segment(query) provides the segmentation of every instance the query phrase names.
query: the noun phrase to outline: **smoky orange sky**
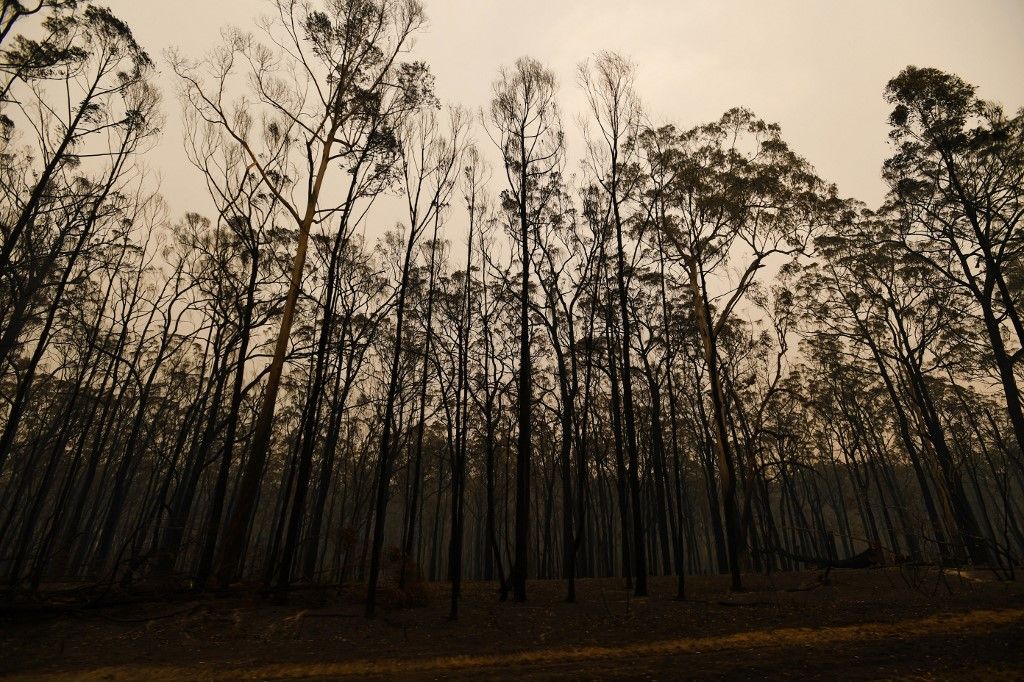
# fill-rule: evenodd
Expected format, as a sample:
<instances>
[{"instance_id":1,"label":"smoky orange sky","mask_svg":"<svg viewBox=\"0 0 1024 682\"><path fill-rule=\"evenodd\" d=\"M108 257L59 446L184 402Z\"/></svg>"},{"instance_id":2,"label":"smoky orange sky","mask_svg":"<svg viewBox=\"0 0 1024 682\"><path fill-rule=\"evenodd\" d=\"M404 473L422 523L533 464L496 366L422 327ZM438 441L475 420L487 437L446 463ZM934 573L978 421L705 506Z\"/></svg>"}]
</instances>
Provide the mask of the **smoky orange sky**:
<instances>
[{"instance_id":1,"label":"smoky orange sky","mask_svg":"<svg viewBox=\"0 0 1024 682\"><path fill-rule=\"evenodd\" d=\"M575 65L599 49L611 49L630 57L638 66L637 88L652 121L687 127L712 120L731 106L746 105L761 117L782 124L784 137L844 194L877 206L884 193L879 167L887 154L887 107L881 95L886 81L908 64L951 70L979 87L981 95L1015 109L1024 104L1024 0L634 0L424 0L430 25L416 39L415 56L430 63L442 101L462 104L474 110L487 105L497 70L522 55L532 55L553 69L559 78L564 124L568 130L568 171L576 170L581 149L575 129L584 105L575 80ZM206 194L203 184L182 153L179 104L164 50L176 46L185 57L198 57L218 43L223 25L252 29L256 17L271 10L266 0L108 0L108 6L127 22L158 63L166 116L163 139L148 159L159 175L173 217L206 206L189 203ZM489 144L483 133L476 132L482 146Z\"/></svg>"}]
</instances>

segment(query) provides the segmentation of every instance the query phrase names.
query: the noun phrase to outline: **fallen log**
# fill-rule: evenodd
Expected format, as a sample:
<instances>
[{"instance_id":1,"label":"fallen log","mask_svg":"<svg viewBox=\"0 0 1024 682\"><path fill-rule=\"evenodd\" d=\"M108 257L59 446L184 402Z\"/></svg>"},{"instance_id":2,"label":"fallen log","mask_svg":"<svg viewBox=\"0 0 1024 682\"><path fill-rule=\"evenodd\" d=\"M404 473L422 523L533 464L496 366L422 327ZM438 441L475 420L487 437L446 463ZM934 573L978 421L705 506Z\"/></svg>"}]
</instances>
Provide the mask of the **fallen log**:
<instances>
[{"instance_id":1,"label":"fallen log","mask_svg":"<svg viewBox=\"0 0 1024 682\"><path fill-rule=\"evenodd\" d=\"M792 560L813 565L826 570L834 568L861 569L885 566L883 551L880 546L872 545L862 552L851 557L843 559L832 559L816 557L811 557L794 554L778 547L768 550Z\"/></svg>"}]
</instances>

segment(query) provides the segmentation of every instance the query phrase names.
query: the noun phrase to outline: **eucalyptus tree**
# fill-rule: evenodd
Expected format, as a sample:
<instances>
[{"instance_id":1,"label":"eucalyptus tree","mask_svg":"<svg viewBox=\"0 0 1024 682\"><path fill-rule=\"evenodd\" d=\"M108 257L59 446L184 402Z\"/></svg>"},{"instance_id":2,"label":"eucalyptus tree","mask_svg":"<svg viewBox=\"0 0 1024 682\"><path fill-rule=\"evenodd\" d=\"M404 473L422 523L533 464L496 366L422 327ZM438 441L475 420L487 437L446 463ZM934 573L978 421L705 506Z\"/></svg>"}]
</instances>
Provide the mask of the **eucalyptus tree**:
<instances>
[{"instance_id":1,"label":"eucalyptus tree","mask_svg":"<svg viewBox=\"0 0 1024 682\"><path fill-rule=\"evenodd\" d=\"M642 113L639 99L634 89L635 70L632 64L617 54L604 52L598 54L592 63L583 63L578 70L578 80L586 95L591 116L597 132L588 136L587 148L591 175L607 197L614 240L614 253L616 294L620 328L622 404L626 451L629 459L629 486L633 508L632 533L634 589L636 596L645 596L647 592L647 569L643 521L641 514L640 466L633 395L633 376L631 354L633 332L628 303L629 289L624 228L627 218L624 214L625 205L636 198L639 177L636 171L637 153L636 139L640 131Z\"/></svg>"},{"instance_id":2,"label":"eucalyptus tree","mask_svg":"<svg viewBox=\"0 0 1024 682\"><path fill-rule=\"evenodd\" d=\"M364 139L368 143L353 152L348 169L348 185L343 206L336 216L337 224L326 264L326 276L322 293L322 317L316 343L312 380L303 413L300 435L301 444L287 534L278 569L278 585L285 588L291 575L291 564L298 545L306 512L305 502L310 484L313 454L322 421L320 417L330 361L331 345L338 324L352 323L350 319L338 316L336 310L338 291L347 272L341 268L354 266L350 258L357 255L348 248L357 226L363 224L377 198L398 178L410 181L410 167L406 161L406 130L421 116L432 116L434 103L429 93L424 92L419 99L391 98L390 106L365 119L362 129L354 127L348 133L353 140ZM398 137L398 144L374 144L373 140L391 135ZM461 128L462 115L456 110L452 117L454 129ZM441 217L435 212L432 217L436 236Z\"/></svg>"},{"instance_id":3,"label":"eucalyptus tree","mask_svg":"<svg viewBox=\"0 0 1024 682\"><path fill-rule=\"evenodd\" d=\"M822 440L835 443L844 458L867 540L889 549L893 556L906 555L917 561L924 560L918 535L919 502L912 489L895 485L894 469L904 468L906 460L900 456L899 438L892 438L895 431L889 395L876 374L873 362L850 352L849 343L822 330L808 334L803 346L805 361L801 373L803 384L800 388L810 409L816 416L814 429L822 431Z\"/></svg>"},{"instance_id":4,"label":"eucalyptus tree","mask_svg":"<svg viewBox=\"0 0 1024 682\"><path fill-rule=\"evenodd\" d=\"M869 353L888 391L900 423L901 436L917 473L926 505L930 505L926 472L930 467L919 459L923 453L934 457L939 474L934 484L947 504L928 510L937 539L942 539L939 508L952 509L951 532L974 561L985 561L987 551L975 514L963 488L963 483L936 400L932 376L947 366L946 356L957 351L955 328L960 326L965 293L937 276L935 272L889 239L893 222L886 216L867 215L848 224L843 232L818 238L822 264L808 272L807 291L819 301L810 310L819 329L856 342Z\"/></svg>"},{"instance_id":5,"label":"eucalyptus tree","mask_svg":"<svg viewBox=\"0 0 1024 682\"><path fill-rule=\"evenodd\" d=\"M475 313L479 321L480 338L476 361L477 368L470 394L481 414L484 433L483 444L485 500L485 537L486 551L483 572L484 580L498 579L499 601L507 601L509 588L503 544L505 532L497 533L500 519L503 531L507 528L503 513L499 519L498 497L498 454L502 449L501 416L505 399L510 392L513 345L516 341L514 334L503 333L505 325L516 326L508 317L508 300L513 297L508 288L512 286L511 265L499 264L493 256L496 244L498 220L490 214L482 213L483 218L476 227L478 252L480 265L480 292ZM507 503L507 481L503 481L501 499ZM476 185L467 173L467 190ZM478 202L468 202L471 217Z\"/></svg>"},{"instance_id":6,"label":"eucalyptus tree","mask_svg":"<svg viewBox=\"0 0 1024 682\"><path fill-rule=\"evenodd\" d=\"M144 198L138 198L141 203L130 210L128 201L121 202L117 211L101 219L95 230L100 236L87 250L66 259L56 291L43 320L30 357L22 364L11 394L5 396L9 401L7 419L0 441L3 453L17 453L24 484L29 470L39 482L33 496L23 489L24 501L20 536L14 546L14 559L10 567L10 586L14 588L22 577L21 571L33 547L37 547L34 563L36 576L47 561L59 522L46 531L46 519L40 515L51 504L57 505L67 494L55 492L59 474L66 464L65 447L73 437L77 412L100 363L96 353L103 315L112 291L108 285L97 305L98 293L93 287L93 277L99 283L105 272L118 269L125 260L129 239L113 236L133 221L144 222L147 214L144 205L153 203ZM26 418L33 411L48 417L49 423L27 422ZM85 343L76 335L83 330L89 340ZM76 314L75 306L85 305L86 310ZM15 437L25 428L29 428L23 437ZM59 518L61 510L58 506L53 513Z\"/></svg>"},{"instance_id":7,"label":"eucalyptus tree","mask_svg":"<svg viewBox=\"0 0 1024 682\"><path fill-rule=\"evenodd\" d=\"M672 143L647 152L677 169L667 190L670 209L658 229L664 230L666 245L685 268L709 381L712 423L732 588L741 589L740 567L741 537L737 506L736 463L729 434L726 390L719 352L719 338L767 266L786 267L808 252L811 238L835 209L835 189L821 181L807 162L791 150L782 139L779 127L760 120L746 109L732 109L718 121L681 133L666 128L652 134L674 138Z\"/></svg>"},{"instance_id":8,"label":"eucalyptus tree","mask_svg":"<svg viewBox=\"0 0 1024 682\"><path fill-rule=\"evenodd\" d=\"M519 316L518 423L516 471L514 558L511 573L513 596L516 601L525 601L528 568L530 512L530 474L533 457L532 428L533 376L531 352L530 287L532 254L535 248L534 230L540 215L547 207L552 190L551 175L558 168L562 158L563 136L556 97L557 87L554 74L535 59L523 57L510 69L503 69L493 85L494 95L489 108L490 133L501 152L507 185L502 194L502 207L509 217L520 263Z\"/></svg>"},{"instance_id":9,"label":"eucalyptus tree","mask_svg":"<svg viewBox=\"0 0 1024 682\"><path fill-rule=\"evenodd\" d=\"M44 20L45 43L16 35L0 53L0 61L8 77L0 115L4 150L0 202L0 318L0 371L4 371L32 319L49 305L57 305L63 291L57 271L70 268L114 212L137 194L142 172L136 160L159 130L158 95L152 84L152 62L126 25L109 11L89 5L79 10L63 6L51 10Z\"/></svg>"},{"instance_id":10,"label":"eucalyptus tree","mask_svg":"<svg viewBox=\"0 0 1024 682\"><path fill-rule=\"evenodd\" d=\"M392 478L393 461L397 450L395 416L395 405L400 388L406 303L417 243L429 225L434 228L430 251L432 260L436 250L437 235L458 182L464 146L467 119L459 109L451 109L445 128L432 108L425 108L416 116L410 118L398 131L402 146L401 161L401 182L407 203L409 224L396 294L395 315L395 332L384 401L374 511L374 519L366 611L368 616L374 615L388 503ZM426 340L430 340L430 305L428 301ZM428 263L432 288L435 262ZM422 407L426 395L422 392L420 403ZM424 356L424 363L428 362L429 356Z\"/></svg>"},{"instance_id":11,"label":"eucalyptus tree","mask_svg":"<svg viewBox=\"0 0 1024 682\"><path fill-rule=\"evenodd\" d=\"M630 528L630 492L633 488L628 482L631 478L627 473L624 444L617 350L621 345L618 341L615 308L614 288L608 285L611 267L607 251L608 243L613 232L610 202L597 185L591 185L582 192L583 206L582 214L586 220L598 246L598 254L591 303L595 315L600 317L603 329L600 340L596 333L591 336L592 344L603 350L606 357L601 366L608 378L608 401L607 410L614 444L615 478L620 526L622 571L628 587L633 588L634 550L636 545L632 540L633 533Z\"/></svg>"},{"instance_id":12,"label":"eucalyptus tree","mask_svg":"<svg viewBox=\"0 0 1024 682\"><path fill-rule=\"evenodd\" d=\"M679 564L673 560L681 557L676 526L677 518L673 511L667 463L668 455L666 442L663 406L663 390L668 370L659 310L660 306L658 289L652 285L657 276L648 270L648 263L637 263L642 270L636 274L637 287L630 297L630 314L634 322L634 337L632 345L639 360L637 373L646 379L646 403L641 396L641 413L647 415L646 448L652 474L654 491L653 500L654 531L651 554L655 557L655 566L660 556L662 574L670 575Z\"/></svg>"},{"instance_id":13,"label":"eucalyptus tree","mask_svg":"<svg viewBox=\"0 0 1024 682\"><path fill-rule=\"evenodd\" d=\"M1020 364L1024 357L1024 303L1019 284L1019 264L1024 257L1024 110L1009 116L1000 105L977 98L974 87L957 76L935 69L910 66L893 79L886 86L886 100L895 107L890 117L894 153L886 162L883 175L890 188L888 203L899 214L897 240L923 263L969 295L978 310L986 331L1019 451L1024 453L1024 407L1018 382Z\"/></svg>"},{"instance_id":14,"label":"eucalyptus tree","mask_svg":"<svg viewBox=\"0 0 1024 682\"><path fill-rule=\"evenodd\" d=\"M647 232L647 248L652 251L656 265L652 265L650 274L659 306L660 328L649 330L662 348L665 388L668 400L670 439L678 517L676 521L679 529L673 539L675 546L675 569L678 577L677 598L685 599L685 543L681 536L685 531L691 544L695 542L693 535L693 516L689 493L685 484L685 455L681 455L679 401L676 385L676 369L680 361L686 362L685 353L680 353L680 345L691 343L695 338L695 330L685 314L689 307L685 299L678 296L679 274L667 258L664 231L650 228ZM661 156L661 143L671 144L667 138L648 133L642 135L644 185L641 197L644 219L656 225L666 222L666 188L671 182L676 169L670 164L660 162L671 158ZM645 369L651 369L645 361ZM648 370L649 382L652 377Z\"/></svg>"},{"instance_id":15,"label":"eucalyptus tree","mask_svg":"<svg viewBox=\"0 0 1024 682\"><path fill-rule=\"evenodd\" d=\"M35 0L35 2L22 2L22 0L4 0L0 6L0 45L11 34L17 22L46 10L64 10L77 8L78 0ZM42 49L39 56L46 54L44 41L39 44Z\"/></svg>"},{"instance_id":16,"label":"eucalyptus tree","mask_svg":"<svg viewBox=\"0 0 1024 682\"><path fill-rule=\"evenodd\" d=\"M533 304L537 317L547 332L548 346L554 356L554 371L558 392L554 410L560 427L558 464L561 477L562 535L562 570L567 582L567 602L576 601L577 553L582 540L586 493L586 451L580 435L585 432L582 422L590 408L585 403L587 386L583 386L578 340L593 330L580 326L594 318L581 315L584 300L596 275L600 246L597 240L586 234L566 191L557 187L562 178L553 174L550 208L539 215L533 229L538 249L532 264L543 300Z\"/></svg>"},{"instance_id":17,"label":"eucalyptus tree","mask_svg":"<svg viewBox=\"0 0 1024 682\"><path fill-rule=\"evenodd\" d=\"M424 436L427 425L426 414L434 330L435 294L438 274L442 264L437 257L442 249L438 240L440 227L460 175L466 171L457 167L463 154L477 158L467 150L457 149L469 118L463 110L454 108L449 111L449 140L444 140L439 131L440 122L433 112L428 112L419 120L416 128L411 128L402 167L409 221L419 233L432 223L432 236L425 248L427 252L427 286L425 298L426 304L423 322L422 366L418 390L418 414L412 455L412 470L402 546L404 554L399 583L404 587L407 564L412 555L418 521L417 512L420 495Z\"/></svg>"},{"instance_id":18,"label":"eucalyptus tree","mask_svg":"<svg viewBox=\"0 0 1024 682\"><path fill-rule=\"evenodd\" d=\"M160 249L159 256L163 263L155 258L153 268L158 278L152 299L148 301L147 328L155 322L156 331L151 339L146 333L141 334L132 365L136 391L135 404L123 442L113 449L118 455L109 457L108 469L114 470L109 485L109 498L90 559L90 566L97 572L106 569L119 527L124 521L122 513L130 502L128 491L152 432L151 400L164 389L159 380L168 360L177 363L184 359L182 352L190 346L195 330L189 328L187 317L195 305L194 292L197 283L185 273L196 255L187 245L177 244ZM103 495L97 494L94 504L94 519L102 507ZM147 369L143 361L144 353L149 364Z\"/></svg>"},{"instance_id":19,"label":"eucalyptus tree","mask_svg":"<svg viewBox=\"0 0 1024 682\"><path fill-rule=\"evenodd\" d=\"M230 386L218 384L212 400L206 442L190 449L184 464L184 473L173 491L168 521L161 534L158 564L161 571L173 569L200 480L209 465L218 464L204 523L198 521L200 551L194 573L194 584L203 585L210 572L226 500L230 470L241 422L243 401L255 382L245 382L252 352L261 348L259 332L281 312L280 284L289 269L283 251L290 246L289 233L277 224L283 213L278 199L250 169L243 149L224 134L215 124L199 120L194 109L184 110L186 155L203 177L218 215L214 225L204 233L195 235L194 249L207 254L197 275L205 284L213 314L221 318L228 329L216 352L215 367L220 356L235 358L221 363L225 383L230 375ZM208 456L215 433L223 429L223 441L215 457ZM226 391L228 395L227 413L222 415L220 397Z\"/></svg>"},{"instance_id":20,"label":"eucalyptus tree","mask_svg":"<svg viewBox=\"0 0 1024 682\"><path fill-rule=\"evenodd\" d=\"M799 435L794 425L799 422L798 414L806 409L800 400L794 400L793 389L796 377L791 371L790 337L796 326L799 311L790 288L790 278L781 274L774 285L766 288L756 283L747 291L751 314L763 315L762 319L746 322L736 319L728 326L731 350L725 353L725 388L730 401L729 419L744 470L742 503L740 509L740 540L758 541L753 535L757 528L753 521L755 498L760 498L760 510L770 504L763 478L767 469L774 464L770 455L775 452L780 471L784 472L789 458L786 453L798 448ZM766 552L770 549L770 538L760 538ZM769 523L761 523L770 533L773 529ZM826 548L831 549L831 537Z\"/></svg>"},{"instance_id":21,"label":"eucalyptus tree","mask_svg":"<svg viewBox=\"0 0 1024 682\"><path fill-rule=\"evenodd\" d=\"M352 429L342 421L354 407L349 400L365 379L367 357L384 319L391 313L392 298L387 294L387 284L372 255L359 238L352 238L336 260L331 260L337 270L336 300L333 309L338 322L331 331L330 341L338 356L335 362L328 406L326 431L321 458L316 497L311 511L302 577L308 581L314 580L318 556L325 555L329 543L325 542L322 553L320 539L321 527L331 531L330 518L325 519L324 515L332 488L331 484L336 468L337 454L346 430ZM327 259L335 259L333 246ZM342 451L348 459L356 453Z\"/></svg>"},{"instance_id":22,"label":"eucalyptus tree","mask_svg":"<svg viewBox=\"0 0 1024 682\"><path fill-rule=\"evenodd\" d=\"M134 246L128 235L141 223L160 214L146 210L160 204L144 186L146 175L139 158L159 131L158 92L152 85L153 63L125 24L107 9L70 2L43 2L32 8L5 1L0 19L5 48L0 53L0 124L2 143L0 221L0 374L16 371L0 444L0 470L16 445L35 465L6 490L24 495L18 535L8 547L12 552L8 572L9 587L16 587L30 558L34 589L51 557L68 511L86 433L69 461L62 455L76 434L74 422L95 372L86 367L96 362L102 316L113 289L106 287L93 327L85 322L87 342L68 336L75 324L77 306L91 299L94 277L101 282L103 270L117 269ZM129 429L110 498L112 512L101 526L100 541L113 537L114 520L125 501L121 472L139 464L139 429ZM38 40L10 34L17 19L43 11ZM21 437L25 417L33 408L50 419L32 424L34 433ZM51 386L55 380L69 389L49 396L34 390L37 378ZM70 347L84 364L79 370L65 365ZM80 513L87 501L88 485L80 485L76 506ZM1 533L6 541L14 514L12 507ZM101 500L98 495L90 511L94 519ZM28 357L19 357L22 349L33 348ZM89 466L100 462L96 450ZM64 347L52 350L54 339ZM107 466L118 457L111 452ZM81 523L76 512L72 524Z\"/></svg>"},{"instance_id":23,"label":"eucalyptus tree","mask_svg":"<svg viewBox=\"0 0 1024 682\"><path fill-rule=\"evenodd\" d=\"M450 554L452 584L450 606L450 618L457 619L463 572L463 555L465 516L465 502L469 433L470 350L472 342L473 316L476 305L474 299L479 296L478 287L473 284L475 240L487 210L484 188L488 177L488 170L476 147L470 145L466 150L461 180L462 198L465 203L469 223L466 239L466 264L461 279L461 292L458 288L458 311L456 315L457 351L456 423L458 427L455 451L452 455L452 478L453 484L451 545ZM484 553L490 557L489 548L483 548Z\"/></svg>"},{"instance_id":24,"label":"eucalyptus tree","mask_svg":"<svg viewBox=\"0 0 1024 682\"><path fill-rule=\"evenodd\" d=\"M136 386L138 354L130 351L137 338L145 336L148 328L147 298L153 295L153 284L149 279L155 258L153 244L159 241L159 226L153 215L148 219L134 219L115 245L116 253L106 268L108 281L102 300L89 306L86 313L94 317L93 330L86 345L87 357L96 367L96 372L88 372L83 392L88 405L75 434L71 435L74 446L62 486L62 502L51 523L54 553L49 563L56 573L62 574L70 568L77 569L79 562L71 556L83 538L80 529L89 525L85 516L102 459L116 433L118 416L130 408Z\"/></svg>"},{"instance_id":25,"label":"eucalyptus tree","mask_svg":"<svg viewBox=\"0 0 1024 682\"><path fill-rule=\"evenodd\" d=\"M394 122L368 136L366 121L417 108L430 91L427 68L421 63L401 61L414 34L424 23L423 9L416 0L331 0L320 7L296 0L274 0L274 15L260 25L265 42L238 30L226 32L225 43L200 62L189 62L177 56L172 64L181 81L184 100L203 119L219 126L245 153L248 163L294 223L297 241L286 300L265 390L233 511L228 519L217 565L218 582L226 583L236 576L270 445L275 405L302 280L311 228L334 218L346 204L325 192L336 175L343 173L366 146L385 158L395 153Z\"/></svg>"},{"instance_id":26,"label":"eucalyptus tree","mask_svg":"<svg viewBox=\"0 0 1024 682\"><path fill-rule=\"evenodd\" d=\"M15 392L8 419L8 430L15 420L15 411L35 403L34 413L53 419L46 429L41 422L26 426L35 437L24 440L26 466L36 460L48 448L52 457L42 479L60 474L64 477L54 491L48 529L40 529L41 538L33 568L33 590L51 559L51 549L57 545L76 474L81 463L83 436L70 456L65 456L65 448L74 443L82 428L86 431L95 412L94 381L101 373L101 367L107 364L101 351L108 328L106 317L115 298L117 275L131 259L132 247L131 233L126 231L118 240L99 249L88 251L91 265L81 270L89 276L77 278L76 286L70 288L58 310L60 323L53 327L53 343L38 344L33 359L45 346L46 364L54 368L39 377L48 384L61 375L61 368L66 368L65 391L53 391L43 387L35 398L28 393L21 397ZM48 394L60 408L60 413L50 413L37 401ZM40 485L35 503L42 505L51 493L47 485ZM23 380L17 386L23 390L31 383ZM12 568L11 575L15 580L19 571Z\"/></svg>"}]
</instances>

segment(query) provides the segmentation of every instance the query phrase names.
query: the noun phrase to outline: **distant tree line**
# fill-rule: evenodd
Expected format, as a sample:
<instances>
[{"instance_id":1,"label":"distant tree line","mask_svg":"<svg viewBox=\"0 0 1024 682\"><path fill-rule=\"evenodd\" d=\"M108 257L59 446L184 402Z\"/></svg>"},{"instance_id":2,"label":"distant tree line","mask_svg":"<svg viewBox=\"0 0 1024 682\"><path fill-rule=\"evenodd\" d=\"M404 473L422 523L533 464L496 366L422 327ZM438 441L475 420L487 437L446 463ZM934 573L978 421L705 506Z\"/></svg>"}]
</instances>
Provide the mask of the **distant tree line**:
<instances>
[{"instance_id":1,"label":"distant tree line","mask_svg":"<svg viewBox=\"0 0 1024 682\"><path fill-rule=\"evenodd\" d=\"M53 585L126 586L173 580L198 590L248 582L273 587L365 583L372 616L382 580L400 589L423 579L450 581L453 618L463 578L494 581L500 598L526 599L528 577L563 578L572 602L577 576L623 576L643 596L649 575L675 575L683 599L686 574L724 572L740 590L743 572L793 570L875 549L889 560L983 565L1011 578L1024 550L1020 515L1024 482L1024 236L1024 111L1011 116L956 75L909 66L889 82L891 155L882 169L888 195L876 210L844 197L783 141L781 128L740 107L693 129L651 125L635 90L633 63L603 51L580 65L575 83L586 101L580 166L568 163L556 76L537 60L522 58L496 75L491 102L477 112L438 103L429 67L409 54L426 17L418 0L276 0L254 33L232 30L203 60L171 55L181 108L162 103L153 61L123 22L103 7L73 0L3 1L0 30L0 579L10 600ZM195 213L169 216L147 158L171 109L182 119L187 157L209 190Z\"/></svg>"}]
</instances>

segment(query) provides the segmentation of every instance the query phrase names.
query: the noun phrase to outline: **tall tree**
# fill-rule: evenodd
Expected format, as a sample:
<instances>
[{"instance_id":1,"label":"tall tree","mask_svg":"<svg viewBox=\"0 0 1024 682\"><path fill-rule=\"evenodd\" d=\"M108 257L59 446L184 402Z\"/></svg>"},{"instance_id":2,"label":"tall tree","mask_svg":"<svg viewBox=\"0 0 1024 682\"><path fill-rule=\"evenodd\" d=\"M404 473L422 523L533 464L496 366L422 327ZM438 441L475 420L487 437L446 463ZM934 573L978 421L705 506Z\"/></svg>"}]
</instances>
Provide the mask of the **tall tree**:
<instances>
[{"instance_id":1,"label":"tall tree","mask_svg":"<svg viewBox=\"0 0 1024 682\"><path fill-rule=\"evenodd\" d=\"M437 245L438 230L458 181L464 142L466 119L461 110L451 109L447 128L442 129L434 111L426 109L400 130L403 145L402 176L408 210L409 225L396 295L394 346L391 355L384 406L375 500L370 569L366 610L368 616L374 615L388 501L391 486L393 459L397 450L395 416L395 404L400 386L407 295L418 241L428 226L434 226L430 249L430 282L432 286L435 264L433 260ZM429 362L429 356L424 356L424 363ZM426 396L421 394L421 406ZM428 313L428 340L430 334Z\"/></svg>"},{"instance_id":2,"label":"tall tree","mask_svg":"<svg viewBox=\"0 0 1024 682\"><path fill-rule=\"evenodd\" d=\"M176 58L173 66L182 83L185 100L204 118L218 124L244 151L252 168L294 221L297 241L288 291L262 402L233 510L228 518L217 568L218 582L226 585L237 573L271 442L274 412L305 265L311 226L330 217L341 208L321 200L330 171L363 140L349 137L353 129L362 130L364 121L382 115L392 98L414 109L428 90L426 65L399 61L413 34L424 22L423 9L416 0L358 0L354 2L327 2L321 10L297 0L274 0L276 14L262 28L270 47L249 34L229 31L225 44L200 64ZM233 101L227 100L240 71L248 78L248 95ZM395 143L385 131L367 141L388 155Z\"/></svg>"},{"instance_id":3,"label":"tall tree","mask_svg":"<svg viewBox=\"0 0 1024 682\"><path fill-rule=\"evenodd\" d=\"M1009 117L999 105L977 98L975 88L956 76L935 69L909 66L886 86L886 100L895 107L890 117L894 153L886 162L883 175L890 188L888 203L898 214L899 242L915 256L972 296L986 330L1019 451L1024 452L1024 409L1016 371L1024 357L1024 299L1012 283L1020 273L1014 269L1024 256L1024 111Z\"/></svg>"},{"instance_id":4,"label":"tall tree","mask_svg":"<svg viewBox=\"0 0 1024 682\"><path fill-rule=\"evenodd\" d=\"M587 96L590 110L598 132L588 143L592 172L606 194L610 205L613 231L616 290L619 316L622 372L621 379L626 448L629 460L629 484L633 509L633 563L635 596L647 596L647 570L643 520L641 514L640 464L633 392L633 376L631 354L633 327L628 306L629 288L626 256L624 205L635 197L635 139L639 132L641 112L639 101L634 90L634 66L615 53L600 53L591 65L584 63L579 70L579 80Z\"/></svg>"},{"instance_id":5,"label":"tall tree","mask_svg":"<svg viewBox=\"0 0 1024 682\"><path fill-rule=\"evenodd\" d=\"M678 135L675 145L651 153L677 168L671 188L671 214L660 227L686 271L710 387L712 425L722 500L732 590L742 589L740 573L741 533L737 505L737 468L730 435L727 399L719 343L723 332L757 280L758 273L765 267L792 262L808 251L813 233L825 224L829 211L836 210L835 189L819 180L807 162L788 148L777 125L763 122L745 109L732 109L716 122ZM673 135L669 129L655 133Z\"/></svg>"},{"instance_id":6,"label":"tall tree","mask_svg":"<svg viewBox=\"0 0 1024 682\"><path fill-rule=\"evenodd\" d=\"M503 208L514 217L517 228L516 238L520 262L519 320L518 425L516 469L515 537L511 581L514 600L526 601L530 515L530 474L532 459L532 431L533 374L531 353L530 288L530 270L535 241L533 236L539 213L546 207L551 187L547 181L561 161L563 139L556 97L556 82L553 73L534 59L523 57L510 70L503 69L493 86L494 93L489 112L495 142L501 152L508 186L502 193Z\"/></svg>"}]
</instances>

